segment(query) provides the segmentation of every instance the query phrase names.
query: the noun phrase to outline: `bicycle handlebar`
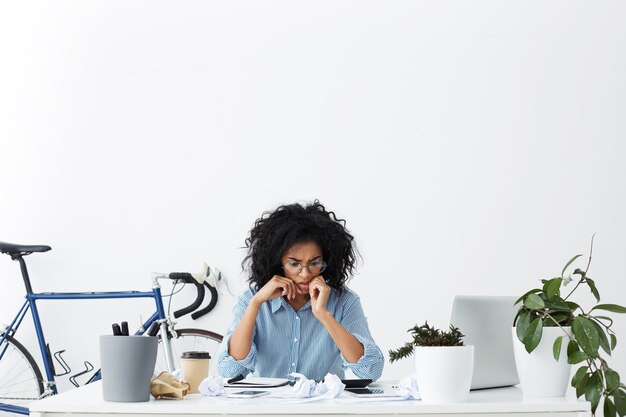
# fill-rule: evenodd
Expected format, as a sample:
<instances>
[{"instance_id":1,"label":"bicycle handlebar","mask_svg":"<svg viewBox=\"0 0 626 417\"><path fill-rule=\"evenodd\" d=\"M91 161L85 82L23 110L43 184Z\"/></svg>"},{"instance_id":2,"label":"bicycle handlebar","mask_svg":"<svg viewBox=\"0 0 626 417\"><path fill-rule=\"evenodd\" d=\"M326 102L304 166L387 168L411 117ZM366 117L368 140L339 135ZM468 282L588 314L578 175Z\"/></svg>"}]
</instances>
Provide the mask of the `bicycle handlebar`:
<instances>
[{"instance_id":1,"label":"bicycle handlebar","mask_svg":"<svg viewBox=\"0 0 626 417\"><path fill-rule=\"evenodd\" d=\"M204 308L195 312L191 314L192 319L196 319L210 312L215 306L217 302L218 298L218 293L215 287L211 286L206 282L203 283L209 290L211 294L211 300L209 304Z\"/></svg>"},{"instance_id":2,"label":"bicycle handlebar","mask_svg":"<svg viewBox=\"0 0 626 417\"><path fill-rule=\"evenodd\" d=\"M216 305L218 298L217 290L206 282L200 284L190 273L180 272L175 272L167 275L169 279L181 281L184 283L188 283L192 284L196 287L197 293L196 299L188 306L174 312L174 317L178 318L189 313L194 312L191 316L194 320L210 312ZM203 301L205 296L205 286L208 288L211 294L211 301L206 307L200 310L196 311Z\"/></svg>"}]
</instances>

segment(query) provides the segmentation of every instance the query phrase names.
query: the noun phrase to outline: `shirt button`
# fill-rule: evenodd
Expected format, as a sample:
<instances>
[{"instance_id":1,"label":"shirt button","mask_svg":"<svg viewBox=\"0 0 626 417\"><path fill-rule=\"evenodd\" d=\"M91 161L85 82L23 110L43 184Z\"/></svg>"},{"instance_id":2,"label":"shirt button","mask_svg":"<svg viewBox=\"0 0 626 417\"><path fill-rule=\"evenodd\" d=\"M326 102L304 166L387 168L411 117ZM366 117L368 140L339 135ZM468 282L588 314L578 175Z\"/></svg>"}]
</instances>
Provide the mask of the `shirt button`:
<instances>
[{"instance_id":1,"label":"shirt button","mask_svg":"<svg viewBox=\"0 0 626 417\"><path fill-rule=\"evenodd\" d=\"M298 340L296 337L294 340L294 343L297 343L298 341Z\"/></svg>"},{"instance_id":2,"label":"shirt button","mask_svg":"<svg viewBox=\"0 0 626 417\"><path fill-rule=\"evenodd\" d=\"M299 316L296 316L296 320L299 320L300 319Z\"/></svg>"},{"instance_id":3,"label":"shirt button","mask_svg":"<svg viewBox=\"0 0 626 417\"><path fill-rule=\"evenodd\" d=\"M290 364L293 366L295 366L295 363Z\"/></svg>"}]
</instances>

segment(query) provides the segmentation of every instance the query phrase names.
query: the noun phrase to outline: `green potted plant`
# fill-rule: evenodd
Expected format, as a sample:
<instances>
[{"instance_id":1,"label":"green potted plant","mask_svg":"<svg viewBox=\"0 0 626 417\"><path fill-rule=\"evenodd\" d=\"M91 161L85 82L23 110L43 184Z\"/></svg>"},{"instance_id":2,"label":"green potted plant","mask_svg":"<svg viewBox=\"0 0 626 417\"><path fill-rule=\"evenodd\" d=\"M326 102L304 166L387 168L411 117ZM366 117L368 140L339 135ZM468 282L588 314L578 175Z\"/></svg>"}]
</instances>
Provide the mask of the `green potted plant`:
<instances>
[{"instance_id":1,"label":"green potted plant","mask_svg":"<svg viewBox=\"0 0 626 417\"><path fill-rule=\"evenodd\" d=\"M626 416L626 386L620 382L620 375L609 367L606 357L611 355L617 344L617 338L612 328L613 320L602 312L626 313L626 308L616 304L600 304L600 294L593 279L589 277L588 273L592 258L593 242L592 236L590 253L585 270L576 267L571 275L565 273L581 255L576 255L567 262L558 277L541 280L543 287L532 289L519 298L516 303L521 305L514 321L513 338L519 340L515 353L522 389L538 382L530 380L532 373L520 366L520 361L530 359L521 353L520 344L528 355L539 349L541 343L547 339L547 333L556 331L558 334L550 343L552 362L565 361L570 365L581 364L572 377L571 384L575 389L577 397L584 396L591 404L592 413L594 416L601 399L604 398L604 417ZM584 287L588 288L598 304L586 309L571 299L577 290ZM568 285L574 286L563 296L561 291ZM565 388L571 372L567 372Z\"/></svg>"},{"instance_id":2,"label":"green potted plant","mask_svg":"<svg viewBox=\"0 0 626 417\"><path fill-rule=\"evenodd\" d=\"M416 379L423 403L452 403L464 401L469 393L470 385L472 380L474 355L473 346L465 346L461 340L464 336L457 327L450 326L450 331L443 331L430 326L426 323L421 326L416 325L407 331L412 334L413 340L396 350L389 350L390 363L412 355L414 355Z\"/></svg>"}]
</instances>

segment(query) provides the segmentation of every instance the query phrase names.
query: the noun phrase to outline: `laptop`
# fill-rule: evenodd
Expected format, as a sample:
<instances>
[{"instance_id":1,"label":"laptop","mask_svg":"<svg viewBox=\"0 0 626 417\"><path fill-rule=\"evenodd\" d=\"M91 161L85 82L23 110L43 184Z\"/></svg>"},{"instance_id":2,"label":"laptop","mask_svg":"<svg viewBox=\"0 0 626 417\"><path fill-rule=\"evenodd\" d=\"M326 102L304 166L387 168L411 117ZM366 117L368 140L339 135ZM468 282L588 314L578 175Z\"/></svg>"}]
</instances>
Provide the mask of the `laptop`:
<instances>
[{"instance_id":1,"label":"laptop","mask_svg":"<svg viewBox=\"0 0 626 417\"><path fill-rule=\"evenodd\" d=\"M474 345L474 368L471 389L479 389L501 387L519 384L513 350L512 332L513 320L517 312L517 307L513 305L517 298L512 296L476 296L458 295L454 299L450 322L453 326L458 327L465 336L462 340L465 345Z\"/></svg>"}]
</instances>

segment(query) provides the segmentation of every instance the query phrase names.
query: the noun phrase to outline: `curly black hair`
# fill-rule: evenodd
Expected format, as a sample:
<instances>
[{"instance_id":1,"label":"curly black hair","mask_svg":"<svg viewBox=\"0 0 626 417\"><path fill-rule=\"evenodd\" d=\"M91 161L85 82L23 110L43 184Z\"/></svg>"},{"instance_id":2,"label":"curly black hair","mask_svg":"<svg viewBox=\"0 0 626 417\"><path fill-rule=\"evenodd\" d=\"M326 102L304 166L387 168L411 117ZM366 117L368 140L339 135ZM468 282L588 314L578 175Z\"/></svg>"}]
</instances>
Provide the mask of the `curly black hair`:
<instances>
[{"instance_id":1,"label":"curly black hair","mask_svg":"<svg viewBox=\"0 0 626 417\"><path fill-rule=\"evenodd\" d=\"M334 212L328 211L317 199L313 203L305 205L298 204L282 205L272 211L264 213L254 224L249 236L245 241L245 246L248 250L247 255L242 262L242 269L249 267L250 274L248 281L252 287L258 290L263 286L275 275L283 275L281 258L285 252L295 244L313 241L319 245L322 251L323 257L328 266L322 274L329 286L341 292L345 290L347 281L353 276L356 270L356 262L359 255L354 238L347 230L345 220L337 218Z\"/></svg>"}]
</instances>

